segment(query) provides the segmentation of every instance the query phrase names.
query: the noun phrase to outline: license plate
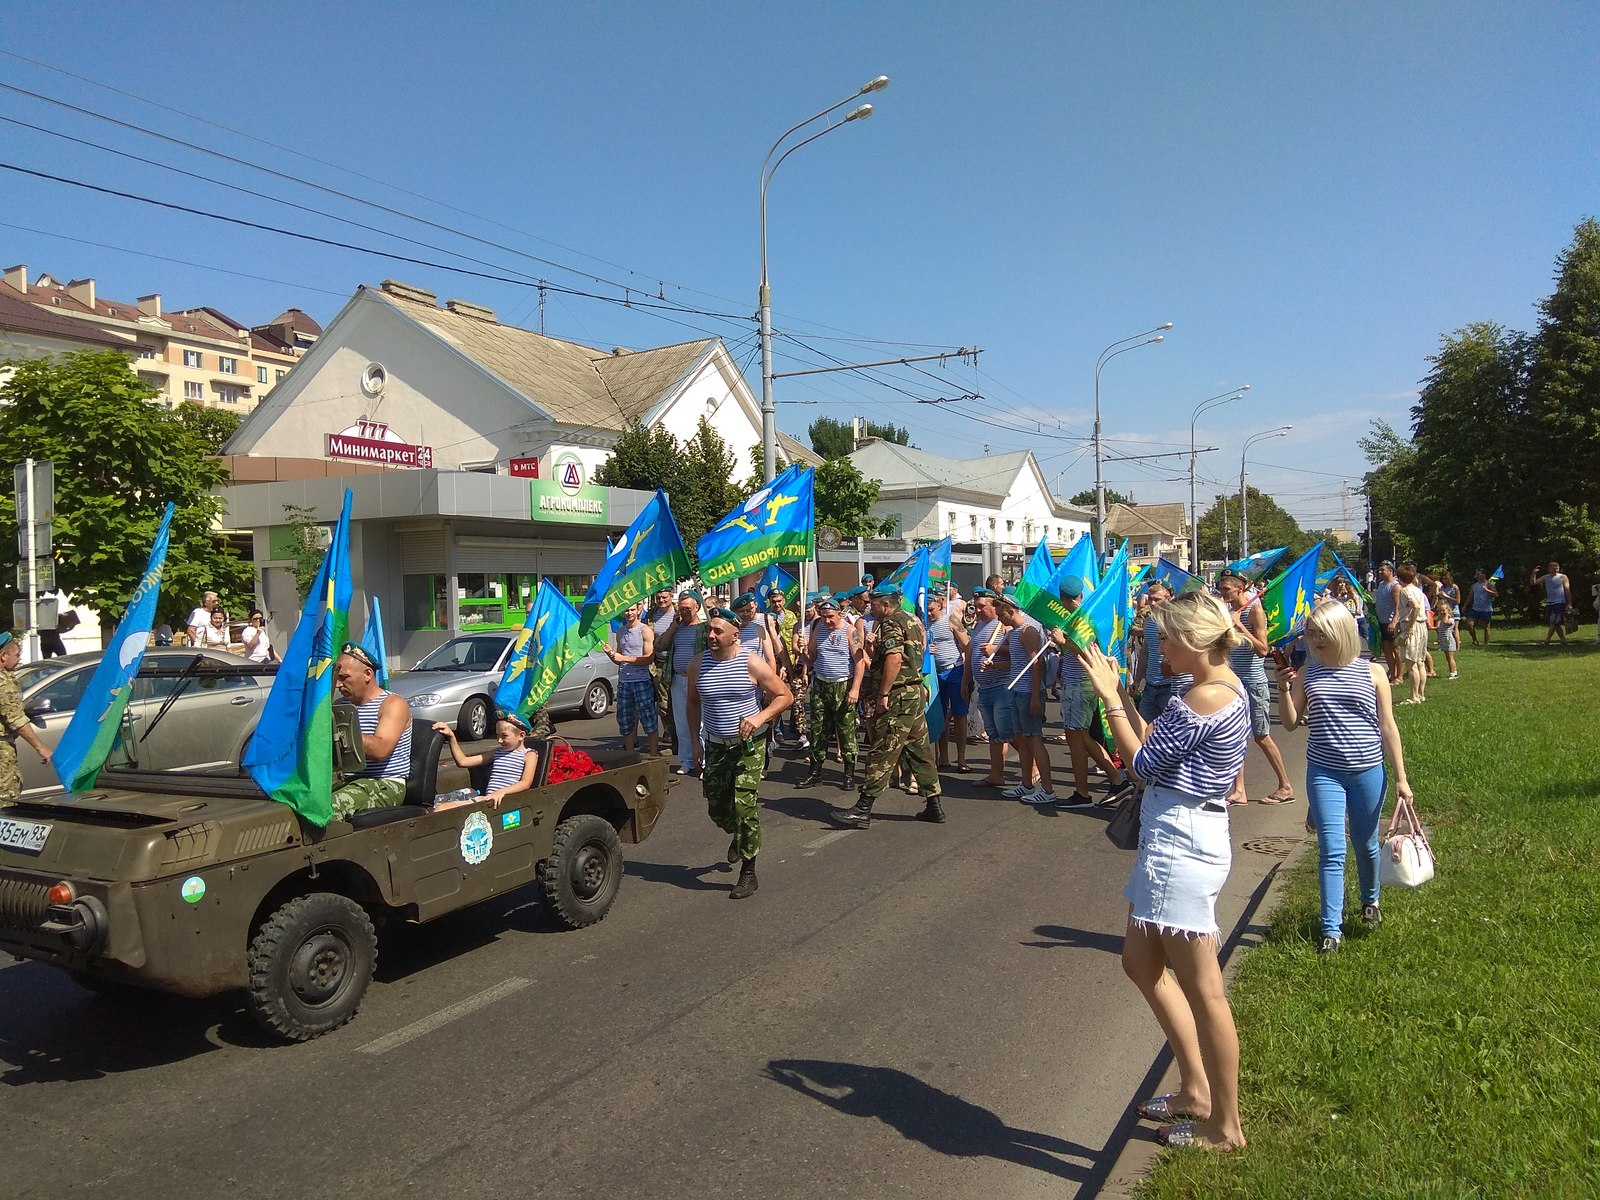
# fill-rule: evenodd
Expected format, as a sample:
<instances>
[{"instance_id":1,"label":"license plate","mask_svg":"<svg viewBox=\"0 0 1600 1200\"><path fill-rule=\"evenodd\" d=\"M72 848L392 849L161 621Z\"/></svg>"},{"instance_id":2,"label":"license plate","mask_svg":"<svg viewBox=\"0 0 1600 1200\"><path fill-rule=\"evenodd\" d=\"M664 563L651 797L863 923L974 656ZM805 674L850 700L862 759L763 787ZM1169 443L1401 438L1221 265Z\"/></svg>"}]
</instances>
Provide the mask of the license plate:
<instances>
[{"instance_id":1,"label":"license plate","mask_svg":"<svg viewBox=\"0 0 1600 1200\"><path fill-rule=\"evenodd\" d=\"M28 853L39 853L43 848L53 825L46 823L5 818L0 818L0 848L16 850Z\"/></svg>"}]
</instances>

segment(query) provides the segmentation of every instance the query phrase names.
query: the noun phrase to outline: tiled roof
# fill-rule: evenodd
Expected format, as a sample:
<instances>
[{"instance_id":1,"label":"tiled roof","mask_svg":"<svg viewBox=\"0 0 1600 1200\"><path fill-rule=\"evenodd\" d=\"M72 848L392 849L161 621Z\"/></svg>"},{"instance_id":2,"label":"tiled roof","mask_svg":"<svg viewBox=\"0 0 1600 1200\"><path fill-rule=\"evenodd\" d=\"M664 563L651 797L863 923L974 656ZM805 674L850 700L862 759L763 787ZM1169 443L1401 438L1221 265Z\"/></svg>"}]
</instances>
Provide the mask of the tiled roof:
<instances>
[{"instance_id":1,"label":"tiled roof","mask_svg":"<svg viewBox=\"0 0 1600 1200\"><path fill-rule=\"evenodd\" d=\"M20 298L12 288L0 288L0 328L58 338L83 343L88 346L125 349L131 352L135 348L132 341L53 310L51 306L42 306Z\"/></svg>"},{"instance_id":2,"label":"tiled roof","mask_svg":"<svg viewBox=\"0 0 1600 1200\"><path fill-rule=\"evenodd\" d=\"M318 322L298 308L289 308L266 324L287 326L295 332L321 337L323 330Z\"/></svg>"},{"instance_id":3,"label":"tiled roof","mask_svg":"<svg viewBox=\"0 0 1600 1200\"><path fill-rule=\"evenodd\" d=\"M1165 534L1175 538L1185 536L1183 530L1186 523L1186 509L1182 503L1135 505L1116 503L1108 510L1106 527L1110 535L1127 535L1152 531Z\"/></svg>"},{"instance_id":4,"label":"tiled roof","mask_svg":"<svg viewBox=\"0 0 1600 1200\"><path fill-rule=\"evenodd\" d=\"M607 352L498 323L486 310L451 310L387 286L373 293L441 338L562 423L618 430L641 418L718 343L714 338L646 350Z\"/></svg>"}]
</instances>

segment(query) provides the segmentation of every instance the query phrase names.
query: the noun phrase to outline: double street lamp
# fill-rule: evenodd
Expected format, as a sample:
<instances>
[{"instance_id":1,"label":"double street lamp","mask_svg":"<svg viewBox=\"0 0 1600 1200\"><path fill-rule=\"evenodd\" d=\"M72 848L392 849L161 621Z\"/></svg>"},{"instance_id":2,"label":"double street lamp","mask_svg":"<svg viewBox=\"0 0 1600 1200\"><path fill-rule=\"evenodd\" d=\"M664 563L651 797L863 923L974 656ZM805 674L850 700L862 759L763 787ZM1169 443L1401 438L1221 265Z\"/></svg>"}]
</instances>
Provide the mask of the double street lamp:
<instances>
[{"instance_id":1,"label":"double street lamp","mask_svg":"<svg viewBox=\"0 0 1600 1200\"><path fill-rule=\"evenodd\" d=\"M1249 447L1256 442L1286 435L1292 430L1293 426L1288 424L1252 435L1246 439L1241 455L1240 488L1241 505L1240 550L1241 559L1249 557L1249 539L1246 482L1246 457Z\"/></svg>"},{"instance_id":2,"label":"double street lamp","mask_svg":"<svg viewBox=\"0 0 1600 1200\"><path fill-rule=\"evenodd\" d=\"M1102 432L1100 393L1100 375L1103 368L1112 358L1129 351L1164 342L1164 337L1160 331L1170 330L1174 326L1170 321L1146 331L1120 339L1105 348L1097 359L1094 376L1095 390L1095 413L1093 439L1095 467L1096 551L1103 561L1106 548L1106 512L1103 473Z\"/></svg>"},{"instance_id":3,"label":"double street lamp","mask_svg":"<svg viewBox=\"0 0 1600 1200\"><path fill-rule=\"evenodd\" d=\"M1196 426L1199 414L1241 398L1244 392L1250 390L1250 384L1244 384L1201 402L1193 412L1191 420L1191 452L1189 468L1189 480L1190 500L1189 504L1190 544L1191 551L1189 568L1198 574L1199 550L1196 498Z\"/></svg>"},{"instance_id":4,"label":"double street lamp","mask_svg":"<svg viewBox=\"0 0 1600 1200\"><path fill-rule=\"evenodd\" d=\"M771 309L767 251L767 192L771 179L782 162L795 151L850 122L870 118L874 109L870 103L863 103L854 108L841 120L795 143L773 162L773 156L785 140L804 127L833 113L863 95L881 91L889 85L889 78L881 74L860 87L857 92L792 126L774 142L763 161L760 177L760 237L761 273L759 293L763 445L763 480L770 484L775 476L776 450L775 410L772 392Z\"/></svg>"}]
</instances>

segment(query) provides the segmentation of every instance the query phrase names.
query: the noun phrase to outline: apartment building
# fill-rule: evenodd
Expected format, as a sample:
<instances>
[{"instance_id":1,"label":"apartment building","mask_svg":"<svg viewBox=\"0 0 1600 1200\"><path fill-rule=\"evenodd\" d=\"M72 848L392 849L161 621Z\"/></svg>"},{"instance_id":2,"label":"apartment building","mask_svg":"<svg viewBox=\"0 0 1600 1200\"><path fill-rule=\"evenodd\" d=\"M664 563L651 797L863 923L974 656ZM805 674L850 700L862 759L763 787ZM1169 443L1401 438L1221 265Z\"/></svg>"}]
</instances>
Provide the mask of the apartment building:
<instances>
[{"instance_id":1,"label":"apartment building","mask_svg":"<svg viewBox=\"0 0 1600 1200\"><path fill-rule=\"evenodd\" d=\"M247 414L278 384L320 334L320 326L298 309L290 309L262 327L251 328L215 308L206 307L166 312L159 294L145 295L130 303L99 296L94 278L61 281L44 272L33 279L26 264L8 267L0 278L0 297L24 301L49 314L62 329L71 324L96 336L84 339L88 344L125 346L140 377L158 389L157 401L170 407L185 401Z\"/></svg>"}]
</instances>

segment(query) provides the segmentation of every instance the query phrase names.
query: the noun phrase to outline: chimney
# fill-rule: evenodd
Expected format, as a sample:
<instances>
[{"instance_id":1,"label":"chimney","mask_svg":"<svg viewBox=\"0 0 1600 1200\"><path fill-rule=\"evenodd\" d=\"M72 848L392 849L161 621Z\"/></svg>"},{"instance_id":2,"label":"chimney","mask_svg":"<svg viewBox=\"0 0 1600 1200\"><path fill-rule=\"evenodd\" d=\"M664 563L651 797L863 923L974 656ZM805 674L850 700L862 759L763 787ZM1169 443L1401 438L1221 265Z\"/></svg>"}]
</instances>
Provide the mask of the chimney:
<instances>
[{"instance_id":1,"label":"chimney","mask_svg":"<svg viewBox=\"0 0 1600 1200\"><path fill-rule=\"evenodd\" d=\"M492 309L458 299L446 300L445 308L456 314L492 323L497 323L496 314Z\"/></svg>"},{"instance_id":2,"label":"chimney","mask_svg":"<svg viewBox=\"0 0 1600 1200\"><path fill-rule=\"evenodd\" d=\"M28 277L29 273L26 264L19 264L5 269L3 276L5 282L22 293L27 294L29 281Z\"/></svg>"},{"instance_id":3,"label":"chimney","mask_svg":"<svg viewBox=\"0 0 1600 1200\"><path fill-rule=\"evenodd\" d=\"M381 287L382 291L398 298L437 306L437 298L436 293L423 288L393 280L383 280Z\"/></svg>"},{"instance_id":4,"label":"chimney","mask_svg":"<svg viewBox=\"0 0 1600 1200\"><path fill-rule=\"evenodd\" d=\"M95 308L95 282L91 277L80 280L71 280L66 287L67 294L91 310Z\"/></svg>"},{"instance_id":5,"label":"chimney","mask_svg":"<svg viewBox=\"0 0 1600 1200\"><path fill-rule=\"evenodd\" d=\"M162 317L161 298L159 294L138 297L138 308L141 313L147 316L158 318Z\"/></svg>"}]
</instances>

